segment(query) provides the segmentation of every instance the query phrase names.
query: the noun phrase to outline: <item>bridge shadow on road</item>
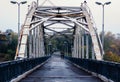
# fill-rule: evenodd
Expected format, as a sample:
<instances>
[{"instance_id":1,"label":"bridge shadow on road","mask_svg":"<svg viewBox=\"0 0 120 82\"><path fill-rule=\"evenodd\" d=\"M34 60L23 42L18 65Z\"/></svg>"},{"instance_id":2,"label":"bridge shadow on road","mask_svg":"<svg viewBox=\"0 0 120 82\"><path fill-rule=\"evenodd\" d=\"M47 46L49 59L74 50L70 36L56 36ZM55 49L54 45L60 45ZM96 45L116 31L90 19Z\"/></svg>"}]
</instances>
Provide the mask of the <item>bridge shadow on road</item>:
<instances>
[{"instance_id":1,"label":"bridge shadow on road","mask_svg":"<svg viewBox=\"0 0 120 82\"><path fill-rule=\"evenodd\" d=\"M46 63L32 73L30 74L19 82L104 82L99 79L100 78L95 77L88 73L78 68L71 63L66 60L67 59L62 59L58 56L52 56Z\"/></svg>"}]
</instances>

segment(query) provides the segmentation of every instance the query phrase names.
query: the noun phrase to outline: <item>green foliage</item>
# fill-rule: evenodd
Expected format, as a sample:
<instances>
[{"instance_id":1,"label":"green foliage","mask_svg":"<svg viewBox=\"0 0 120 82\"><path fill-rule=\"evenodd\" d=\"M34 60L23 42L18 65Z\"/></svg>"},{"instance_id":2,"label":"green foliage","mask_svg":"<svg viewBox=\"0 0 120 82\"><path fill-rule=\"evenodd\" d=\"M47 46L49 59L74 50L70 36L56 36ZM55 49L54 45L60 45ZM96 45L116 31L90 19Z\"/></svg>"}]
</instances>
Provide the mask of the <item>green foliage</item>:
<instances>
[{"instance_id":1,"label":"green foliage","mask_svg":"<svg viewBox=\"0 0 120 82\"><path fill-rule=\"evenodd\" d=\"M15 55L15 49L14 51L10 49L6 52L8 53L8 58L5 59L12 60L13 60Z\"/></svg>"},{"instance_id":2,"label":"green foliage","mask_svg":"<svg viewBox=\"0 0 120 82\"><path fill-rule=\"evenodd\" d=\"M0 53L6 53L6 50L8 46L8 44L4 43L0 43Z\"/></svg>"},{"instance_id":3,"label":"green foliage","mask_svg":"<svg viewBox=\"0 0 120 82\"><path fill-rule=\"evenodd\" d=\"M106 54L104 56L104 60L116 62L119 62L120 64L120 56L117 56L119 55L112 53L114 52L108 51L110 52L106 52Z\"/></svg>"},{"instance_id":4,"label":"green foliage","mask_svg":"<svg viewBox=\"0 0 120 82\"><path fill-rule=\"evenodd\" d=\"M108 51L112 49L110 48L112 44L115 44L115 35L110 32L108 32L105 34L104 41L105 39L104 47L105 51Z\"/></svg>"},{"instance_id":5,"label":"green foliage","mask_svg":"<svg viewBox=\"0 0 120 82\"><path fill-rule=\"evenodd\" d=\"M120 42L120 38L116 37L115 35L110 32L107 32L104 38L105 38L104 49L105 51L104 60L118 62L120 62L120 44L119 46Z\"/></svg>"},{"instance_id":6,"label":"green foliage","mask_svg":"<svg viewBox=\"0 0 120 82\"><path fill-rule=\"evenodd\" d=\"M4 56L3 57L5 61L12 60L13 60L15 55L17 44L17 38L18 38L16 33L9 29L10 30L6 30L6 34L9 34L7 36L8 44L5 44L1 43L0 46L0 53L4 54ZM0 58L1 60L1 56ZM5 43L5 42L4 41L4 43Z\"/></svg>"},{"instance_id":7,"label":"green foliage","mask_svg":"<svg viewBox=\"0 0 120 82\"><path fill-rule=\"evenodd\" d=\"M10 42L8 46L8 49L10 49L14 51L15 49L16 51L17 41L17 34L15 33L11 33L11 35L9 37L9 42Z\"/></svg>"}]
</instances>

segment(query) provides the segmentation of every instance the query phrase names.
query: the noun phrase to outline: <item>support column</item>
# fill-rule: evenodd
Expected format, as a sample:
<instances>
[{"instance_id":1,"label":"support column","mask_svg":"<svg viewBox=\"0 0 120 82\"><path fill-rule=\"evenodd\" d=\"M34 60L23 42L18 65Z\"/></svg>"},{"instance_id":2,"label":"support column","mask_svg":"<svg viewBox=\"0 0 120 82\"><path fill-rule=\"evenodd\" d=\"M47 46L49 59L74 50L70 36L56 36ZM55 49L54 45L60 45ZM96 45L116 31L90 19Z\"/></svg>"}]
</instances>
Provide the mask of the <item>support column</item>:
<instances>
[{"instance_id":1,"label":"support column","mask_svg":"<svg viewBox=\"0 0 120 82\"><path fill-rule=\"evenodd\" d=\"M44 46L43 33L43 28L41 24L39 30L40 28L40 48L39 46L40 50L40 55L43 56L44 56L45 53L44 52L45 49Z\"/></svg>"},{"instance_id":2,"label":"support column","mask_svg":"<svg viewBox=\"0 0 120 82\"><path fill-rule=\"evenodd\" d=\"M35 29L33 29L33 56L35 59L35 53L36 55L35 50Z\"/></svg>"},{"instance_id":3,"label":"support column","mask_svg":"<svg viewBox=\"0 0 120 82\"><path fill-rule=\"evenodd\" d=\"M39 32L40 30L39 35L39 52L40 54L39 53L40 57L42 57L41 48L41 25L39 25Z\"/></svg>"},{"instance_id":4,"label":"support column","mask_svg":"<svg viewBox=\"0 0 120 82\"><path fill-rule=\"evenodd\" d=\"M78 25L76 30L77 38L77 44L76 42L77 48L77 57L80 58L81 53L80 55L81 52L79 51L80 47L79 43L80 44L81 43L80 38L81 34L80 33L80 27Z\"/></svg>"},{"instance_id":5,"label":"support column","mask_svg":"<svg viewBox=\"0 0 120 82\"><path fill-rule=\"evenodd\" d=\"M41 57L41 26L39 26L39 57Z\"/></svg>"},{"instance_id":6,"label":"support column","mask_svg":"<svg viewBox=\"0 0 120 82\"><path fill-rule=\"evenodd\" d=\"M76 42L76 57L79 58L79 54L78 49L79 48L78 43L79 42L78 39L78 35L77 33Z\"/></svg>"},{"instance_id":7,"label":"support column","mask_svg":"<svg viewBox=\"0 0 120 82\"><path fill-rule=\"evenodd\" d=\"M74 44L73 53L73 57L76 57L76 35L74 35Z\"/></svg>"},{"instance_id":8,"label":"support column","mask_svg":"<svg viewBox=\"0 0 120 82\"><path fill-rule=\"evenodd\" d=\"M79 41L78 46L79 44L79 50L78 48L79 52L79 58L81 58L81 33L79 32L80 33L79 37Z\"/></svg>"},{"instance_id":9,"label":"support column","mask_svg":"<svg viewBox=\"0 0 120 82\"><path fill-rule=\"evenodd\" d=\"M82 58L84 58L84 36L82 32Z\"/></svg>"},{"instance_id":10,"label":"support column","mask_svg":"<svg viewBox=\"0 0 120 82\"><path fill-rule=\"evenodd\" d=\"M32 33L30 29L29 34L29 58L33 57L32 56Z\"/></svg>"},{"instance_id":11,"label":"support column","mask_svg":"<svg viewBox=\"0 0 120 82\"><path fill-rule=\"evenodd\" d=\"M41 30L42 32L41 35L42 33L41 38L41 44L42 52L42 56L45 56L44 50L45 51L44 45L43 32L43 28L41 24Z\"/></svg>"},{"instance_id":12,"label":"support column","mask_svg":"<svg viewBox=\"0 0 120 82\"><path fill-rule=\"evenodd\" d=\"M36 57L38 57L38 27L36 27Z\"/></svg>"},{"instance_id":13,"label":"support column","mask_svg":"<svg viewBox=\"0 0 120 82\"><path fill-rule=\"evenodd\" d=\"M37 26L35 29L35 59L37 56Z\"/></svg>"},{"instance_id":14,"label":"support column","mask_svg":"<svg viewBox=\"0 0 120 82\"><path fill-rule=\"evenodd\" d=\"M92 59L95 59L95 55L93 45L92 46Z\"/></svg>"},{"instance_id":15,"label":"support column","mask_svg":"<svg viewBox=\"0 0 120 82\"><path fill-rule=\"evenodd\" d=\"M75 40L75 35L73 35L73 39L74 37L73 42L72 53L72 57L75 57L74 53L75 55L75 48L74 50L75 44L74 46Z\"/></svg>"},{"instance_id":16,"label":"support column","mask_svg":"<svg viewBox=\"0 0 120 82\"><path fill-rule=\"evenodd\" d=\"M76 29L75 33L76 31L75 35L75 39L74 39L75 41L74 46L75 44L74 48L75 48L74 52L75 50L75 57L80 58L81 58L81 29L78 25L76 28Z\"/></svg>"},{"instance_id":17,"label":"support column","mask_svg":"<svg viewBox=\"0 0 120 82\"><path fill-rule=\"evenodd\" d=\"M86 34L86 59L90 58L89 57L89 43L88 34Z\"/></svg>"},{"instance_id":18,"label":"support column","mask_svg":"<svg viewBox=\"0 0 120 82\"><path fill-rule=\"evenodd\" d=\"M39 47L40 43L40 26L38 26L38 57L40 57L40 45Z\"/></svg>"}]
</instances>

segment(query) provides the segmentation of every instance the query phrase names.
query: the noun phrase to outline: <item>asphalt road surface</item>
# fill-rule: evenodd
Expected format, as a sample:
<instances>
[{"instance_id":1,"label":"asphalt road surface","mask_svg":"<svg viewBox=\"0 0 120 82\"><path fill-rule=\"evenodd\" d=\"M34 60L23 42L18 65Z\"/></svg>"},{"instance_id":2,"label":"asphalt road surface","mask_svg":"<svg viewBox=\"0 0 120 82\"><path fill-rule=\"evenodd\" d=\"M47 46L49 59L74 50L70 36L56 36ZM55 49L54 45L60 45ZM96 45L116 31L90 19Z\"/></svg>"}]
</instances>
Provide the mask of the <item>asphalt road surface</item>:
<instances>
[{"instance_id":1,"label":"asphalt road surface","mask_svg":"<svg viewBox=\"0 0 120 82\"><path fill-rule=\"evenodd\" d=\"M104 82L99 79L100 78L95 77L88 73L78 68L71 63L64 59L62 59L58 56L52 56L45 64L36 70L25 78L20 81L21 82Z\"/></svg>"}]
</instances>

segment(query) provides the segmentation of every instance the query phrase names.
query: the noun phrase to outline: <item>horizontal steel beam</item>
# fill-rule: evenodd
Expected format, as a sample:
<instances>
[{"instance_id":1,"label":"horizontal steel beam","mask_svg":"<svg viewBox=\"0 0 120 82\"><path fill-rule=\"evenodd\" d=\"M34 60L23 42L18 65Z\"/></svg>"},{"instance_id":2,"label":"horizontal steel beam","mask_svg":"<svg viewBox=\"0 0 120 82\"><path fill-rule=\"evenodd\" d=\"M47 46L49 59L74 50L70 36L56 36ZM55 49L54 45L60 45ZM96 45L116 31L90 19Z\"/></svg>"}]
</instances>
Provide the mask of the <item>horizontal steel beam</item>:
<instances>
[{"instance_id":1,"label":"horizontal steel beam","mask_svg":"<svg viewBox=\"0 0 120 82\"><path fill-rule=\"evenodd\" d=\"M89 29L81 25L76 19L65 16L64 15L65 18L70 20L79 26L84 29L84 30L89 32Z\"/></svg>"}]
</instances>

